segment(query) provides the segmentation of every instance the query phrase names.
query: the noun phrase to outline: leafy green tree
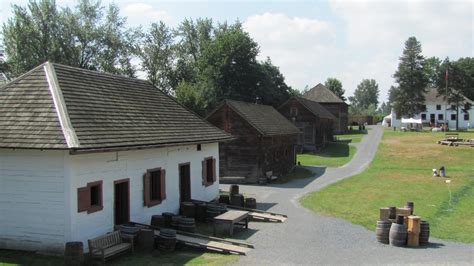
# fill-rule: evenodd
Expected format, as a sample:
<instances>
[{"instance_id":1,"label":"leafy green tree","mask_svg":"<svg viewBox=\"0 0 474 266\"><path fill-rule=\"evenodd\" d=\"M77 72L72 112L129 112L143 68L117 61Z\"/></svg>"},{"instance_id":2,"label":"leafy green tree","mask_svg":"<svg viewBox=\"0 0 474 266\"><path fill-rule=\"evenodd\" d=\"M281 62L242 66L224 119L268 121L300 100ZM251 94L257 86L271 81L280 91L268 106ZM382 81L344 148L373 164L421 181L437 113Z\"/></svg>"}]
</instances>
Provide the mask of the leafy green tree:
<instances>
[{"instance_id":1,"label":"leafy green tree","mask_svg":"<svg viewBox=\"0 0 474 266\"><path fill-rule=\"evenodd\" d=\"M368 109L371 104L377 106L378 102L379 90L377 82L373 79L364 79L357 87L354 93L354 96L349 97L351 104L354 108L363 109Z\"/></svg>"},{"instance_id":2,"label":"leafy green tree","mask_svg":"<svg viewBox=\"0 0 474 266\"><path fill-rule=\"evenodd\" d=\"M422 51L420 41L419 43L415 37L410 37L405 43L405 47L397 70L394 75L395 80L398 86L396 97L392 103L398 117L404 117L406 116L411 117L419 113L424 110L426 88L428 84L428 79L424 69L425 64L425 60L421 53Z\"/></svg>"},{"instance_id":3,"label":"leafy green tree","mask_svg":"<svg viewBox=\"0 0 474 266\"><path fill-rule=\"evenodd\" d=\"M177 101L196 113L201 116L204 117L206 113L208 108L206 98L206 94L209 94L208 88L204 84L196 83L193 84L182 80L176 88L175 91Z\"/></svg>"},{"instance_id":4,"label":"leafy green tree","mask_svg":"<svg viewBox=\"0 0 474 266\"><path fill-rule=\"evenodd\" d=\"M438 82L439 75L440 69L441 61L439 58L435 57L430 57L425 60L425 64L424 68L428 79L428 86L433 87L433 88L437 86Z\"/></svg>"},{"instance_id":5,"label":"leafy green tree","mask_svg":"<svg viewBox=\"0 0 474 266\"><path fill-rule=\"evenodd\" d=\"M269 57L264 61L258 63L258 68L259 80L257 84L256 93L256 97L260 98L262 104L271 105L277 107L284 103L290 96L292 90L285 82L285 78L281 73L278 67L272 64L272 63Z\"/></svg>"},{"instance_id":6,"label":"leafy green tree","mask_svg":"<svg viewBox=\"0 0 474 266\"><path fill-rule=\"evenodd\" d=\"M390 114L391 110L391 105L390 107L389 103L382 102L382 103L379 109L378 108L378 113L379 113L385 116L386 115Z\"/></svg>"},{"instance_id":7,"label":"leafy green tree","mask_svg":"<svg viewBox=\"0 0 474 266\"><path fill-rule=\"evenodd\" d=\"M458 69L463 72L464 85L459 87L459 90L461 90L463 94L463 95L472 100L474 100L474 58L472 57L466 57L464 58L460 58L456 61L453 62L454 66Z\"/></svg>"},{"instance_id":8,"label":"leafy green tree","mask_svg":"<svg viewBox=\"0 0 474 266\"><path fill-rule=\"evenodd\" d=\"M115 5L111 4L104 16L103 8L98 1L86 0L80 0L77 6L72 11L69 7L58 11L55 0L41 0L37 2L30 0L26 8L16 4L12 6L13 17L3 24L2 32L4 37L5 49L10 77L15 77L46 61L50 61L63 64L118 74L133 76L135 71L130 62L132 57L131 51L133 39L130 35L129 29L125 28L125 19L119 16L119 10Z\"/></svg>"},{"instance_id":9,"label":"leafy green tree","mask_svg":"<svg viewBox=\"0 0 474 266\"><path fill-rule=\"evenodd\" d=\"M345 91L343 88L342 84L338 79L334 78L328 78L325 82L325 84L324 85L341 99L346 102L346 98L344 96Z\"/></svg>"},{"instance_id":10,"label":"leafy green tree","mask_svg":"<svg viewBox=\"0 0 474 266\"><path fill-rule=\"evenodd\" d=\"M173 48L173 35L171 31L161 20L159 23L152 23L149 32L143 33L142 34L140 43L137 48L137 54L141 61L142 70L145 71L148 80L155 86L161 89L165 92L169 94L172 92L174 51Z\"/></svg>"}]
</instances>

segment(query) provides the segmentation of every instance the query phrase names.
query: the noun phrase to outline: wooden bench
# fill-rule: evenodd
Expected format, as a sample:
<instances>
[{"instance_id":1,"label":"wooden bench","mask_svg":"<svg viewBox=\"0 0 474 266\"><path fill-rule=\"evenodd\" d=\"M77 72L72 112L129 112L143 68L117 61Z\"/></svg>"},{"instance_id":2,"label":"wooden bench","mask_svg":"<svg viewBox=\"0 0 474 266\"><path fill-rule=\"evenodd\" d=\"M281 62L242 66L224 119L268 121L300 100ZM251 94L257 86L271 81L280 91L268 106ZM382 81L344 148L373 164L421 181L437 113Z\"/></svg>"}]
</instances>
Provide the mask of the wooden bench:
<instances>
[{"instance_id":1,"label":"wooden bench","mask_svg":"<svg viewBox=\"0 0 474 266\"><path fill-rule=\"evenodd\" d=\"M457 141L459 138L459 134L457 133L446 133L445 136L446 140L451 141Z\"/></svg>"},{"instance_id":2,"label":"wooden bench","mask_svg":"<svg viewBox=\"0 0 474 266\"><path fill-rule=\"evenodd\" d=\"M214 228L213 232L215 236L216 234L216 228L218 224L225 224L229 225L230 229L230 236L233 236L233 228L235 224L244 221L245 223L245 228L248 228L248 223L250 218L249 213L248 211L230 210L218 216L214 217Z\"/></svg>"},{"instance_id":3,"label":"wooden bench","mask_svg":"<svg viewBox=\"0 0 474 266\"><path fill-rule=\"evenodd\" d=\"M111 233L92 239L88 240L89 252L91 259L97 258L101 258L101 259L105 264L106 259L117 254L130 250L133 252L134 249L133 238L129 238L130 242L124 242L122 237L119 231L114 231L116 232Z\"/></svg>"}]
</instances>

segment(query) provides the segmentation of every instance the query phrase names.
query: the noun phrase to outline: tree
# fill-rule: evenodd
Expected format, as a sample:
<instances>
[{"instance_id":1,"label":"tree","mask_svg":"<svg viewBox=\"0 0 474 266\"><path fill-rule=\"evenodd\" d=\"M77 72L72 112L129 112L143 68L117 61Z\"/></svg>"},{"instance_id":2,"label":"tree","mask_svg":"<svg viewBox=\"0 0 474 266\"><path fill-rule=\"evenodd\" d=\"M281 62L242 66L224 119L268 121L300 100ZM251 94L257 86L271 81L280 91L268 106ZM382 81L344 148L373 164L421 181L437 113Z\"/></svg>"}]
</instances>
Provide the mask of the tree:
<instances>
[{"instance_id":1,"label":"tree","mask_svg":"<svg viewBox=\"0 0 474 266\"><path fill-rule=\"evenodd\" d=\"M325 86L331 91L344 101L346 101L346 99L344 96L345 91L342 86L342 84L338 79L334 78L328 78L325 83Z\"/></svg>"},{"instance_id":2,"label":"tree","mask_svg":"<svg viewBox=\"0 0 474 266\"><path fill-rule=\"evenodd\" d=\"M354 108L361 109L368 109L372 105L377 106L378 102L379 90L377 82L373 79L364 79L357 87L354 93L354 96L349 97L351 104Z\"/></svg>"},{"instance_id":3,"label":"tree","mask_svg":"<svg viewBox=\"0 0 474 266\"><path fill-rule=\"evenodd\" d=\"M410 37L405 43L405 47L397 70L394 75L395 80L398 85L396 97L392 103L398 117L402 117L406 116L411 117L419 113L424 110L426 88L428 84L428 79L424 70L425 62L424 58L421 53L422 52L421 45L415 37Z\"/></svg>"},{"instance_id":4,"label":"tree","mask_svg":"<svg viewBox=\"0 0 474 266\"><path fill-rule=\"evenodd\" d=\"M391 112L391 105L390 107L389 103L382 102L382 103L379 109L378 110L379 113L385 116L386 115L390 114Z\"/></svg>"},{"instance_id":5,"label":"tree","mask_svg":"<svg viewBox=\"0 0 474 266\"><path fill-rule=\"evenodd\" d=\"M428 86L433 87L433 88L437 86L440 69L441 61L439 58L435 57L430 57L425 60L425 67L424 65L426 75L428 80Z\"/></svg>"},{"instance_id":6,"label":"tree","mask_svg":"<svg viewBox=\"0 0 474 266\"><path fill-rule=\"evenodd\" d=\"M143 34L142 32L140 44L137 48L137 54L141 61L142 70L147 74L147 79L155 86L169 94L172 92L174 51L173 50L173 36L170 29L161 21L158 23L152 23L149 32Z\"/></svg>"},{"instance_id":7,"label":"tree","mask_svg":"<svg viewBox=\"0 0 474 266\"><path fill-rule=\"evenodd\" d=\"M469 84L469 75L461 68L457 64L450 62L449 58L446 58L441 65L440 69L445 71L440 71L437 81L438 95L442 95L445 100L450 104L455 106L456 116L456 130L460 129L459 128L459 120L460 108L462 112L467 112L472 106L464 99L463 91L467 90L472 89L471 84ZM447 116L445 119L447 120Z\"/></svg>"},{"instance_id":8,"label":"tree","mask_svg":"<svg viewBox=\"0 0 474 266\"><path fill-rule=\"evenodd\" d=\"M472 57L466 57L464 58L460 58L456 61L453 62L454 66L458 69L463 72L463 78L465 81L464 85L459 88L463 94L463 95L472 100L474 100L474 58Z\"/></svg>"},{"instance_id":9,"label":"tree","mask_svg":"<svg viewBox=\"0 0 474 266\"><path fill-rule=\"evenodd\" d=\"M260 98L262 104L271 105L275 107L279 107L282 104L289 98L292 91L290 87L285 83L285 78L281 73L278 67L272 64L271 60L268 56L266 60L257 64L259 77L255 94Z\"/></svg>"},{"instance_id":10,"label":"tree","mask_svg":"<svg viewBox=\"0 0 474 266\"><path fill-rule=\"evenodd\" d=\"M115 5L110 4L105 16L99 1L81 0L73 11L69 7L59 11L54 0L42 0L38 2L30 0L26 8L14 4L12 8L14 16L3 25L2 34L3 32L8 67L10 76L15 77L46 61L50 61L83 68L104 71L112 73L133 76L135 71L130 62L132 57L131 51L133 39L128 28L125 28L125 19L119 16L119 10Z\"/></svg>"}]
</instances>

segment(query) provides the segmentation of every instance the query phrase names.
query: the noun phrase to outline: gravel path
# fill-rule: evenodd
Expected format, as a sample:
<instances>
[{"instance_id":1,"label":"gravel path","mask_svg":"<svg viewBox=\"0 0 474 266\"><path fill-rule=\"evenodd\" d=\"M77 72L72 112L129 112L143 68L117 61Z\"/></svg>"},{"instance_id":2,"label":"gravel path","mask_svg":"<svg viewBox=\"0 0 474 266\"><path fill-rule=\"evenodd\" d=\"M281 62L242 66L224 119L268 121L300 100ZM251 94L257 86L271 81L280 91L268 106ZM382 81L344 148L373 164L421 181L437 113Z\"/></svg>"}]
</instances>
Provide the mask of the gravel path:
<instances>
[{"instance_id":1,"label":"gravel path","mask_svg":"<svg viewBox=\"0 0 474 266\"><path fill-rule=\"evenodd\" d=\"M347 264L394 264L398 265L414 264L437 265L441 264L474 265L474 245L457 243L430 238L431 245L420 248L399 248L377 243L374 232L344 220L320 215L304 208L298 203L298 199L306 193L317 190L337 181L361 172L366 168L374 156L381 138L383 129L379 126L374 126L357 146L357 151L352 161L341 168L312 168L317 175L313 178L292 181L286 184L266 186L240 185L240 191L248 195L254 196L259 203L258 207L274 212L287 214L289 218L285 223L279 224L251 222L248 230L240 232L235 236L254 244L256 248L246 256L242 256L236 264L241 265L301 265L330 264L334 265ZM229 190L229 185L221 185L222 190Z\"/></svg>"}]
</instances>

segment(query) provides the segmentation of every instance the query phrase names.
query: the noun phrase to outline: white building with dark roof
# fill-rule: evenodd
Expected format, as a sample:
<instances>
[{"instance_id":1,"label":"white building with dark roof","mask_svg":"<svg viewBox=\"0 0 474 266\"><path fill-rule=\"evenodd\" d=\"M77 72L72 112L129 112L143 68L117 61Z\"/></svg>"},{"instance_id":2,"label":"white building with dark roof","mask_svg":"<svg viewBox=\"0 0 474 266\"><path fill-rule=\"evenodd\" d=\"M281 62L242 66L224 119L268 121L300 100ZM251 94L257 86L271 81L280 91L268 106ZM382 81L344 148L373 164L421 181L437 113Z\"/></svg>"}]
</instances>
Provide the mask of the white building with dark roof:
<instances>
[{"instance_id":1,"label":"white building with dark roof","mask_svg":"<svg viewBox=\"0 0 474 266\"><path fill-rule=\"evenodd\" d=\"M467 112L463 112L461 105L458 111L456 110L456 106L449 103L445 100L443 96L438 95L438 92L436 88L430 88L425 95L425 101L426 111L422 112L414 117L416 119L421 119L423 124L426 126L439 126L447 122L450 129L456 127L456 120L459 116L459 128L463 129L468 128L474 128L474 102L464 96L464 101L469 103L473 106ZM401 125L401 118L396 115L396 114L392 109L391 118L392 126L398 128L405 125Z\"/></svg>"},{"instance_id":2,"label":"white building with dark roof","mask_svg":"<svg viewBox=\"0 0 474 266\"><path fill-rule=\"evenodd\" d=\"M177 212L181 201L193 199L207 201L218 197L219 157L219 142L230 140L231 136L195 115L146 81L49 63L45 63L0 88L0 249L18 249L62 252L67 241L82 241L87 248L87 240L112 231L115 225L131 222L149 223L152 215L168 212Z\"/></svg>"}]
</instances>

